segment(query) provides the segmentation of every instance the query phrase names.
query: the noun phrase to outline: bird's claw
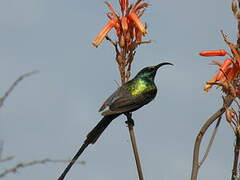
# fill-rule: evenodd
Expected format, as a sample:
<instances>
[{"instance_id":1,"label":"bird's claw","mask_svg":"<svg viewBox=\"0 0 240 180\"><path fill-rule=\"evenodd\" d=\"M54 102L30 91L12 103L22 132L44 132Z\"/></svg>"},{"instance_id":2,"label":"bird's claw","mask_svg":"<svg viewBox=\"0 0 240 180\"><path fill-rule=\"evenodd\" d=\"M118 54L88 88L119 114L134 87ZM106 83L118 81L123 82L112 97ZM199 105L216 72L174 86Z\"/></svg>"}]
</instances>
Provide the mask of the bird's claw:
<instances>
[{"instance_id":1,"label":"bird's claw","mask_svg":"<svg viewBox=\"0 0 240 180\"><path fill-rule=\"evenodd\" d=\"M127 124L129 125L127 126L132 126L132 128L135 124L133 119L128 119L128 120L124 122Z\"/></svg>"},{"instance_id":2,"label":"bird's claw","mask_svg":"<svg viewBox=\"0 0 240 180\"><path fill-rule=\"evenodd\" d=\"M127 118L127 121L124 122L129 126L133 127L135 124L133 119L132 118L132 114L131 113L127 113L125 114Z\"/></svg>"}]
</instances>

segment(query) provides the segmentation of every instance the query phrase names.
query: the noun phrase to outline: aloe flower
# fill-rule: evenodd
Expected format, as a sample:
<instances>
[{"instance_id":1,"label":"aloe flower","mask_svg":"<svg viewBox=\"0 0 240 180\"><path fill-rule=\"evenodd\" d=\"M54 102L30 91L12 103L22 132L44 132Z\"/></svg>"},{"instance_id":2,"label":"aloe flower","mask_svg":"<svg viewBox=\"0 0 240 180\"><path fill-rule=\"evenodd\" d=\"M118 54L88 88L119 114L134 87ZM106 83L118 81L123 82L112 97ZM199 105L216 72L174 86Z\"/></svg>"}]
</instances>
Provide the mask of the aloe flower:
<instances>
[{"instance_id":1,"label":"aloe flower","mask_svg":"<svg viewBox=\"0 0 240 180\"><path fill-rule=\"evenodd\" d=\"M134 41L138 41L138 43L141 43L142 36L144 36L147 32L146 27L139 18L143 15L145 7L148 7L148 3L144 2L141 1L143 0L137 0L136 4L129 5L129 1L127 0L119 0L119 2L121 10L121 16L117 13L113 7L109 2L105 1L105 3L108 7L110 11L107 15L109 19L109 20L96 37L92 43L95 47L99 46L103 40L112 29L115 29L116 34L119 40L119 42L121 41L122 45L126 45L129 44ZM126 42L127 44L124 43Z\"/></svg>"},{"instance_id":2,"label":"aloe flower","mask_svg":"<svg viewBox=\"0 0 240 180\"><path fill-rule=\"evenodd\" d=\"M230 94L236 97L237 95L239 98L240 94L239 78L240 72L240 57L237 46L232 43L226 39L226 37L224 34L224 39L230 48L232 55L226 51L222 49L218 50L207 51L203 51L199 53L202 56L208 56L206 57L213 56L224 56L228 55L229 57L226 58L223 63L222 63L218 61L212 61L212 64L216 65L220 68L219 69L215 75L209 80L206 83L206 84L203 89L204 91L208 91L213 87L211 86L216 85L222 87L222 91L226 93L226 94Z\"/></svg>"}]
</instances>

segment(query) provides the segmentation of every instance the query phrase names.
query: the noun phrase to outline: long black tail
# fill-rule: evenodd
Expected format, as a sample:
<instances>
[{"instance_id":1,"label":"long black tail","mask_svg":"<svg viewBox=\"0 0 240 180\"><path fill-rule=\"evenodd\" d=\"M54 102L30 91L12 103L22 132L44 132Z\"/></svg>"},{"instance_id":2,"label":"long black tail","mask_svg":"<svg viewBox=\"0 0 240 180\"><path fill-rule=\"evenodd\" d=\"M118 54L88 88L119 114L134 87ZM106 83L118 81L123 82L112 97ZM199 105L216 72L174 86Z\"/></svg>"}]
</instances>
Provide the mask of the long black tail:
<instances>
[{"instance_id":1,"label":"long black tail","mask_svg":"<svg viewBox=\"0 0 240 180\"><path fill-rule=\"evenodd\" d=\"M98 124L89 132L85 141L83 142L86 144L94 144L101 135L103 132L114 119L120 115L118 114L113 114L115 115L110 115L104 116Z\"/></svg>"},{"instance_id":2,"label":"long black tail","mask_svg":"<svg viewBox=\"0 0 240 180\"><path fill-rule=\"evenodd\" d=\"M75 155L68 165L65 169L61 175L58 179L59 180L64 180L64 179L66 175L73 165L77 160L82 153L89 144L86 144L84 143L79 150Z\"/></svg>"},{"instance_id":3,"label":"long black tail","mask_svg":"<svg viewBox=\"0 0 240 180\"><path fill-rule=\"evenodd\" d=\"M86 139L83 144L80 148L78 152L75 155L71 161L65 169L61 175L58 179L59 180L63 180L70 169L89 144L94 144L101 135L103 132L108 126L112 121L113 120L121 114L114 114L116 115L112 115L104 116L100 121L88 134Z\"/></svg>"}]
</instances>

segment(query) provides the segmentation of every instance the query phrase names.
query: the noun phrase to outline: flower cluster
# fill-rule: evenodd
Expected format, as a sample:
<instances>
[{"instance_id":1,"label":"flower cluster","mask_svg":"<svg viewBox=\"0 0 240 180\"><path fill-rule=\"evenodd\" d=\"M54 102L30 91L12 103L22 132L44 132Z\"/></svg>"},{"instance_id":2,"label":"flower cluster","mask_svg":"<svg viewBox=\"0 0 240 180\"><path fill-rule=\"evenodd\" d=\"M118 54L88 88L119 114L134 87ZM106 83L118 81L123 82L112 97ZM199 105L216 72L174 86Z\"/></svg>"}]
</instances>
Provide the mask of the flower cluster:
<instances>
[{"instance_id":1,"label":"flower cluster","mask_svg":"<svg viewBox=\"0 0 240 180\"><path fill-rule=\"evenodd\" d=\"M96 37L94 41L91 43L96 47L100 45L100 44L107 35L110 30L114 28L119 41L119 46L131 45L135 40L138 44L142 42L142 36L143 36L147 33L146 26L141 22L140 18L143 14L145 9L148 5L148 3L144 2L140 2L143 0L136 0L138 1L134 4L129 5L129 1L127 0L119 0L119 2L121 9L121 16L117 13L110 3L106 1L105 2L108 7L110 11L107 15L109 19L107 23Z\"/></svg>"},{"instance_id":2,"label":"flower cluster","mask_svg":"<svg viewBox=\"0 0 240 180\"><path fill-rule=\"evenodd\" d=\"M198 53L202 56L208 56L206 57L213 56L228 56L224 61L223 63L222 63L218 61L212 61L212 64L219 66L219 70L217 71L216 75L206 82L206 85L204 86L204 90L207 91L214 85L217 85L222 87L223 92L224 92L231 95L235 97L238 96L239 98L240 94L240 85L239 81L240 69L240 57L239 48L234 44L227 39L225 34L222 33L225 41L228 45L231 51L231 54L227 52L228 51L222 49L220 50L209 51L205 51Z\"/></svg>"},{"instance_id":3,"label":"flower cluster","mask_svg":"<svg viewBox=\"0 0 240 180\"><path fill-rule=\"evenodd\" d=\"M121 82L124 83L129 80L131 69L131 65L133 61L138 45L146 43L150 43L152 41L142 41L143 37L147 32L147 27L145 23L144 25L140 19L144 13L145 9L150 5L146 2L141 2L144 0L138 0L133 4L129 4L129 0L119 0L120 7L121 11L121 15L118 14L113 7L109 2L105 1L105 3L111 11L106 14L109 19L107 23L96 37L92 44L97 48L105 38L112 43L115 48L116 54L115 58L118 64L118 68L120 72ZM115 30L115 34L118 40L114 41L107 35L113 29Z\"/></svg>"}]
</instances>

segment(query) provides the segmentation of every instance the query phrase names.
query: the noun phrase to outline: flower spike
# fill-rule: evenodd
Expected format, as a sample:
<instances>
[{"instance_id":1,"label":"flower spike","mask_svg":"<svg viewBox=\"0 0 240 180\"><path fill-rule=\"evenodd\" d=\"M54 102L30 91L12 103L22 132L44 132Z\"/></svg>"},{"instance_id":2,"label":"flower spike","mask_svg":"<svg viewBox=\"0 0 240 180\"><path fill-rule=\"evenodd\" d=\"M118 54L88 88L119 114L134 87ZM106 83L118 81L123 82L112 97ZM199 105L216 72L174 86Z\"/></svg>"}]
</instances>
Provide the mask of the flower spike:
<instances>
[{"instance_id":1,"label":"flower spike","mask_svg":"<svg viewBox=\"0 0 240 180\"><path fill-rule=\"evenodd\" d=\"M133 47L135 48L140 44L142 44L146 41L142 41L142 37L146 34L147 34L147 29L146 25L144 25L140 19L140 18L143 14L145 9L149 4L145 2L142 2L142 0L138 0L133 4L129 5L129 0L119 0L120 7L121 9L121 13L122 15L120 17L113 7L108 1L105 1L105 3L108 7L110 11L106 14L110 20L108 22L96 37L94 41L91 43L96 47L98 47L103 40L111 29L115 28L116 32L115 33L118 39L117 43L118 42L121 48L124 48L126 45L126 48L130 48L125 52L129 52L130 49L133 50L132 46Z\"/></svg>"},{"instance_id":2,"label":"flower spike","mask_svg":"<svg viewBox=\"0 0 240 180\"><path fill-rule=\"evenodd\" d=\"M240 73L240 55L238 47L227 39L226 35L221 31L222 34L225 41L231 50L231 54L230 54L225 50L224 49L209 51L203 51L199 53L202 56L223 56L227 55L231 58L226 58L223 63L221 63L217 61L213 61L212 64L220 66L219 67L219 69L215 75L209 80L207 82L203 89L205 90L203 91L209 91L213 85L217 85L222 87L222 91L227 94L231 95L235 97L237 96L240 97L240 79L239 81Z\"/></svg>"}]
</instances>

